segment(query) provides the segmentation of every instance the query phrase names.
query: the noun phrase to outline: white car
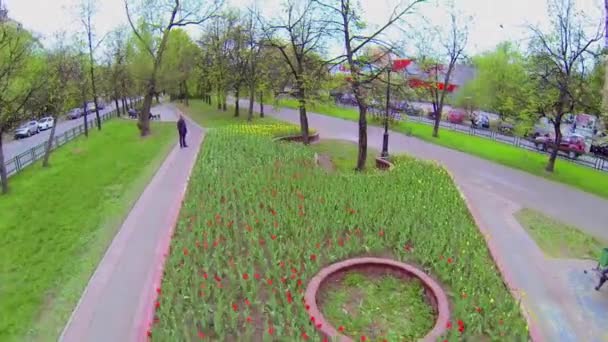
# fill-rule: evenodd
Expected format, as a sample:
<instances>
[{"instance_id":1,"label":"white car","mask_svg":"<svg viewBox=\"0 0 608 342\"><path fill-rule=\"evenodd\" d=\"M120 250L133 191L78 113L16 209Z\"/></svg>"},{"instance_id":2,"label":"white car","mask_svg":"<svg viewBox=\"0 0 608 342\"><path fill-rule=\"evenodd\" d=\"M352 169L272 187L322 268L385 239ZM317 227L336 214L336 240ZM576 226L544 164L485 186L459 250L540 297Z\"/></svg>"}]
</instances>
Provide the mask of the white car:
<instances>
[{"instance_id":1,"label":"white car","mask_svg":"<svg viewBox=\"0 0 608 342\"><path fill-rule=\"evenodd\" d=\"M54 124L54 119L51 117L44 117L38 121L38 126L40 131L46 130L52 128Z\"/></svg>"}]
</instances>

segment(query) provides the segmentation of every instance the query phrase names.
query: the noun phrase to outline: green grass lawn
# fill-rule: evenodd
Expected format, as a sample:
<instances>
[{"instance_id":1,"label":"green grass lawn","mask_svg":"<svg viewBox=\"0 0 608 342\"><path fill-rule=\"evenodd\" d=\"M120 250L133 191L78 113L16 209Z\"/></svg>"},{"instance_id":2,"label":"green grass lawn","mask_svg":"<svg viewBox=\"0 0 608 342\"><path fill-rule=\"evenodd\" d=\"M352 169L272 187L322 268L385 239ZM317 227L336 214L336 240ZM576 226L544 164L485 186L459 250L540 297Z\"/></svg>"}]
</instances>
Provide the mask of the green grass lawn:
<instances>
[{"instance_id":1,"label":"green grass lawn","mask_svg":"<svg viewBox=\"0 0 608 342\"><path fill-rule=\"evenodd\" d=\"M432 138L432 126L420 123L407 121L394 124L392 130L407 134L428 142L467 153L542 177L569 185L590 193L603 197L608 199L608 173L603 172L568 162L561 159L557 159L555 172L549 173L544 170L549 156L518 148L514 146L441 128L439 138ZM331 104L316 103L309 109L316 113L354 121L358 121L358 110L339 107ZM293 100L280 100L279 105L297 109L297 102Z\"/></svg>"},{"instance_id":2,"label":"green grass lawn","mask_svg":"<svg viewBox=\"0 0 608 342\"><path fill-rule=\"evenodd\" d=\"M358 154L358 145L354 142L343 140L335 140L327 139L311 145L309 146L316 152L328 156L338 172L355 172L355 166ZM375 167L375 158L380 155L380 152L372 148L368 147L368 152L367 156L368 164L367 170L373 170Z\"/></svg>"},{"instance_id":3,"label":"green grass lawn","mask_svg":"<svg viewBox=\"0 0 608 342\"><path fill-rule=\"evenodd\" d=\"M124 218L176 141L174 124L153 124L151 136L141 140L134 122L114 120L107 123L101 132L92 129L89 138L81 137L55 151L51 157L51 168L45 169L36 163L10 179L11 193L0 197L0 321L0 341L56 340L98 263Z\"/></svg>"},{"instance_id":4,"label":"green grass lawn","mask_svg":"<svg viewBox=\"0 0 608 342\"><path fill-rule=\"evenodd\" d=\"M436 318L432 308L425 298L425 291L421 282L414 279L406 280L391 275L371 276L357 272L349 272L338 282L330 284L320 296L321 310L328 321L338 328L348 326L349 330L343 333L352 337L354 341L361 340L361 336L365 336L368 341L380 341L385 338L389 341L417 341L424 337L433 327Z\"/></svg>"},{"instance_id":5,"label":"green grass lawn","mask_svg":"<svg viewBox=\"0 0 608 342\"><path fill-rule=\"evenodd\" d=\"M179 108L191 118L205 128L214 128L234 124L243 124L247 123L247 110L241 108L240 114L238 117L234 117L234 107L229 105L227 111L218 110L215 105L210 105L200 100L189 100L189 106L180 103L176 103ZM258 124L273 124L280 123L280 121L270 117L260 118L258 113L254 115L253 123Z\"/></svg>"},{"instance_id":6,"label":"green grass lawn","mask_svg":"<svg viewBox=\"0 0 608 342\"><path fill-rule=\"evenodd\" d=\"M302 294L309 281L323 266L354 256L385 256L417 265L432 275L445 287L451 302L451 323L454 327L444 336L451 341L525 341L528 336L526 324L521 315L518 302L511 296L489 254L484 240L446 170L432 163L421 162L409 157L394 157L395 167L391 172L361 173L327 173L313 163L313 150L300 144L277 143L246 124L209 130L194 169L166 263L156 314L158 321L152 326L151 335L153 341L189 341L201 338L218 341L297 341L307 336L312 342L321 340L302 300ZM458 332L458 321L462 321L463 335ZM344 331L356 328L348 323Z\"/></svg>"},{"instance_id":7,"label":"green grass lawn","mask_svg":"<svg viewBox=\"0 0 608 342\"><path fill-rule=\"evenodd\" d=\"M523 209L516 213L516 218L536 242L546 255L555 258L565 258L588 259L597 260L603 248L608 246L608 242L602 241L595 237L587 234L575 227L563 223L548 217L540 213L530 209Z\"/></svg>"}]
</instances>

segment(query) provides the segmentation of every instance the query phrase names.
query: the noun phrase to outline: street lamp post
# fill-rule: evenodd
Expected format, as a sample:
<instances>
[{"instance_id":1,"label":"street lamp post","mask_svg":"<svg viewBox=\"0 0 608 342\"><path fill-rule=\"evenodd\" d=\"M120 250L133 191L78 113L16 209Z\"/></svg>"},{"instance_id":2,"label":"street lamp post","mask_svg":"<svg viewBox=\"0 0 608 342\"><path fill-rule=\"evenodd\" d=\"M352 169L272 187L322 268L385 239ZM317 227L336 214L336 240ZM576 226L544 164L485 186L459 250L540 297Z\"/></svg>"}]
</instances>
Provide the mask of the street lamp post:
<instances>
[{"instance_id":1,"label":"street lamp post","mask_svg":"<svg viewBox=\"0 0 608 342\"><path fill-rule=\"evenodd\" d=\"M387 73L387 81L386 104L386 113L384 123L384 128L383 143L381 155L382 159L387 159L389 155L388 150L389 136L388 132L389 122L390 108L390 104L391 76L392 65L393 64L389 63L389 67Z\"/></svg>"}]
</instances>

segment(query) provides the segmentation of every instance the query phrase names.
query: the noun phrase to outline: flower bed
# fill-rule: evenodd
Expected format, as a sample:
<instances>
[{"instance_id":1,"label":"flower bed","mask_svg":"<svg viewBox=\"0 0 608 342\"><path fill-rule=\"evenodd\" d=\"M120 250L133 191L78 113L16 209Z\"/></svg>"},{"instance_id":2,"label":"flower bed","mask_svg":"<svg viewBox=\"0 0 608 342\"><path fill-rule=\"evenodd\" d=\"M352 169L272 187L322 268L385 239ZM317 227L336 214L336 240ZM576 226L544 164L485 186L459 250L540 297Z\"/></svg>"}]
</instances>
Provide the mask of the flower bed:
<instances>
[{"instance_id":1,"label":"flower bed","mask_svg":"<svg viewBox=\"0 0 608 342\"><path fill-rule=\"evenodd\" d=\"M452 316L445 338L449 340L487 338L497 340L522 340L529 336L516 301L510 295L490 258L483 238L474 224L457 190L443 168L409 158L395 158L393 172L362 175L328 174L315 166L312 151L303 145L273 143L268 135L232 127L209 131L193 174L167 261L155 319L150 334L153 340L172 341L205 338L223 341L322 340L315 324L311 321L303 295L308 282L323 266L354 256L384 256L417 265L445 285L451 302Z\"/></svg>"}]
</instances>

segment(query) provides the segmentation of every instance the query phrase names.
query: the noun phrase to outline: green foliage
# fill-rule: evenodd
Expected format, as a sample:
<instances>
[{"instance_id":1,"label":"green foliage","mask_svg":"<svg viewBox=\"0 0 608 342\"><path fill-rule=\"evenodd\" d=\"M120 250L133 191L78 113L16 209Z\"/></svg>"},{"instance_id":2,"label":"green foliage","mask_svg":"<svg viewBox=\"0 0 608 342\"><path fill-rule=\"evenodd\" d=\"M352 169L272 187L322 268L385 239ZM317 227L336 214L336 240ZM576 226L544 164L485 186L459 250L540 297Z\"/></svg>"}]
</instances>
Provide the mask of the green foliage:
<instances>
[{"instance_id":1,"label":"green foliage","mask_svg":"<svg viewBox=\"0 0 608 342\"><path fill-rule=\"evenodd\" d=\"M109 122L102 132L92 131L88 139L78 139L55 152L51 169L41 169L38 163L29 167L21 173L11 178L12 192L0 197L0 246L0 277L1 281L0 292L0 341L18 341L31 340L23 335L38 329L39 320L49 319L55 326L45 327L41 340L56 340L92 273L128 211L168 151L173 146L175 127L169 124L157 125L155 134L144 140L139 139L131 122Z\"/></svg>"},{"instance_id":2,"label":"green foliage","mask_svg":"<svg viewBox=\"0 0 608 342\"><path fill-rule=\"evenodd\" d=\"M41 84L44 67L44 59L37 48L36 42L30 33L12 22L0 22L0 132L5 132L10 129L20 121L28 116L23 109L33 90Z\"/></svg>"},{"instance_id":3,"label":"green foliage","mask_svg":"<svg viewBox=\"0 0 608 342\"><path fill-rule=\"evenodd\" d=\"M544 165L546 161L545 155L503 143L454 131L444 130L439 139L431 137L432 127L423 123L410 122L400 122L394 126L393 130L424 140L428 142L467 153L542 177L569 185L584 191L608 198L608 175L604 172L567 162L560 162L560 170L550 173L544 172ZM338 107L331 104L319 105L313 109L318 114L331 116L353 121L358 121L358 113L355 109ZM286 106L291 107L294 103L282 102Z\"/></svg>"},{"instance_id":4,"label":"green foliage","mask_svg":"<svg viewBox=\"0 0 608 342\"><path fill-rule=\"evenodd\" d=\"M464 86L457 95L456 103L460 106L464 106L466 101L470 99L476 108L498 113L503 118L516 118L528 108L530 100L528 90L531 86L527 73L525 57L509 42L503 42L494 50L473 58L476 74L475 78Z\"/></svg>"},{"instance_id":5,"label":"green foliage","mask_svg":"<svg viewBox=\"0 0 608 342\"><path fill-rule=\"evenodd\" d=\"M435 318L433 310L425 298L425 290L422 284L413 278L407 280L390 275L376 276L370 276L356 272L348 272L338 284L331 284L322 296L321 303L321 309L326 319L335 327L350 327L343 332L357 341L362 335L371 341L386 339L392 341L417 341L424 337L433 327Z\"/></svg>"},{"instance_id":6,"label":"green foliage","mask_svg":"<svg viewBox=\"0 0 608 342\"><path fill-rule=\"evenodd\" d=\"M556 258L579 259L590 259L597 260L603 248L608 247L608 242L599 240L593 236L587 234L575 227L555 220L531 209L523 209L515 214L517 219L548 257Z\"/></svg>"},{"instance_id":7,"label":"green foliage","mask_svg":"<svg viewBox=\"0 0 608 342\"><path fill-rule=\"evenodd\" d=\"M193 72L200 52L199 48L192 40L186 31L179 29L170 30L166 49L162 60L162 64L159 73L159 87L165 90L171 94L180 95L185 93L187 89L184 89L184 84L190 80L197 76Z\"/></svg>"},{"instance_id":8,"label":"green foliage","mask_svg":"<svg viewBox=\"0 0 608 342\"><path fill-rule=\"evenodd\" d=\"M207 134L201 154L194 170L166 264L156 314L158 322L152 326L151 339L160 341L192 340L202 336L214 340L296 340L305 334L313 338L318 335L300 297L308 281L325 265L356 255L392 255L396 260L409 261L421 266L443 283L451 295L452 320L463 320L465 328L461 338L473 340L482 334L493 340L521 340L527 338L526 324L520 313L518 302L510 295L489 255L484 239L472 221L464 203L447 172L441 167L408 158L397 159L394 171L384 174L329 174L314 165L312 152L303 145L276 143L267 137L244 133L237 127L210 130ZM459 338L458 328L448 330L446 338Z\"/></svg>"}]
</instances>

